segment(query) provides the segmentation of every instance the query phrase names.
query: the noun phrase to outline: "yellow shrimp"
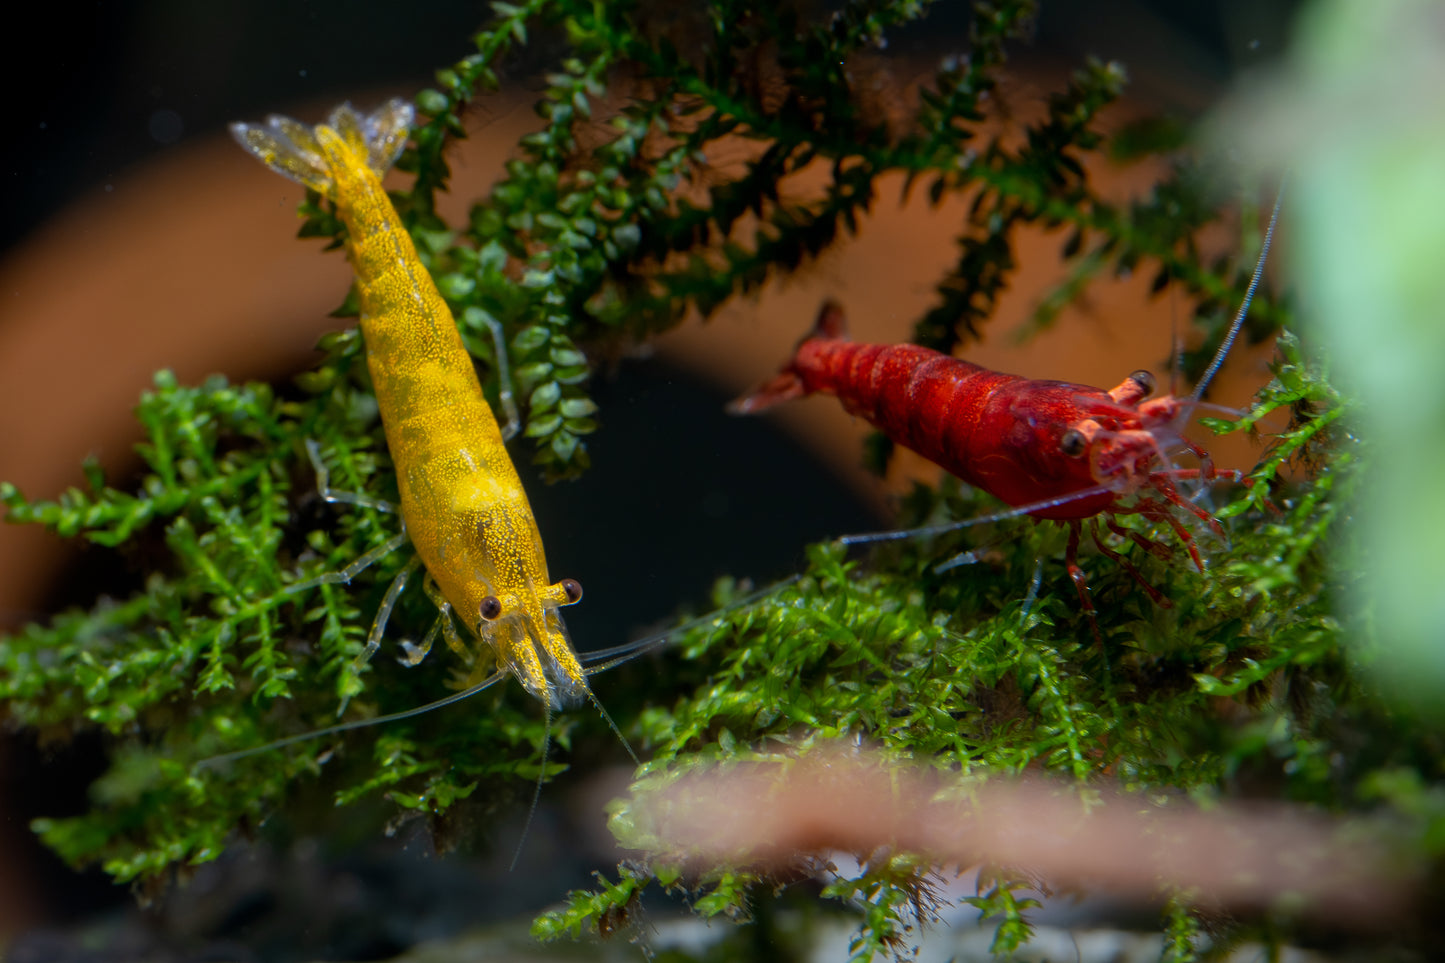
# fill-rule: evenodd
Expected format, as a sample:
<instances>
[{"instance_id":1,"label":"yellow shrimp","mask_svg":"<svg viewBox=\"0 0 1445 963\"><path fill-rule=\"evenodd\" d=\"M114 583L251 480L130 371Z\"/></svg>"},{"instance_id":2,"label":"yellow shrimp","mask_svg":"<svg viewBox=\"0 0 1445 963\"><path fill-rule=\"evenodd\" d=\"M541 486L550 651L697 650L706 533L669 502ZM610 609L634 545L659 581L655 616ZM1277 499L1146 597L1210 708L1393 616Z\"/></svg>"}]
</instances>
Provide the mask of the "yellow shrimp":
<instances>
[{"instance_id":1,"label":"yellow shrimp","mask_svg":"<svg viewBox=\"0 0 1445 963\"><path fill-rule=\"evenodd\" d=\"M551 712L592 696L557 609L581 599L581 586L571 579L550 582L541 538L528 501L454 321L379 181L405 145L413 115L410 104L394 99L366 117L344 104L313 128L286 117L270 116L264 125L232 124L232 133L245 148L273 170L332 199L348 230L347 248L357 276L361 327L382 423L398 479L402 525L438 591L427 590L441 610L439 622L451 646L470 658L450 619L454 609L472 633L493 648L498 671L482 685L511 674ZM371 655L408 568L392 587L362 659ZM407 649L413 663L426 655L428 645ZM382 550L401 544L400 536Z\"/></svg>"}]
</instances>

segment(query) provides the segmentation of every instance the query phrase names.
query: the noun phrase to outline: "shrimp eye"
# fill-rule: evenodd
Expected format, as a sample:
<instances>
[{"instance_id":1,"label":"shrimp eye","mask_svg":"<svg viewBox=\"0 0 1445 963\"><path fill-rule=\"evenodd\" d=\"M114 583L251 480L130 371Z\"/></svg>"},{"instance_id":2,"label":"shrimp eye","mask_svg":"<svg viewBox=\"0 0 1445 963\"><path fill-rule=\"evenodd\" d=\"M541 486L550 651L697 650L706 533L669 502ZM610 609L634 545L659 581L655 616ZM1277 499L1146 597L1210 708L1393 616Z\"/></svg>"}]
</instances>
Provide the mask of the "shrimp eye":
<instances>
[{"instance_id":1,"label":"shrimp eye","mask_svg":"<svg viewBox=\"0 0 1445 963\"><path fill-rule=\"evenodd\" d=\"M1129 379L1139 385L1145 397L1153 394L1157 387L1155 378L1149 371L1140 369L1129 375Z\"/></svg>"},{"instance_id":2,"label":"shrimp eye","mask_svg":"<svg viewBox=\"0 0 1445 963\"><path fill-rule=\"evenodd\" d=\"M583 589L579 582L573 579L569 578L561 581L561 586L565 594L567 600L567 604L574 604L580 601L583 596Z\"/></svg>"},{"instance_id":3,"label":"shrimp eye","mask_svg":"<svg viewBox=\"0 0 1445 963\"><path fill-rule=\"evenodd\" d=\"M502 613L502 602L495 596L488 596L481 601L480 606L480 615L483 621L490 622L494 621L500 617Z\"/></svg>"},{"instance_id":4,"label":"shrimp eye","mask_svg":"<svg viewBox=\"0 0 1445 963\"><path fill-rule=\"evenodd\" d=\"M1066 456L1074 458L1082 456L1087 446L1087 440L1082 432L1077 429L1070 429L1062 435L1060 442L1060 449Z\"/></svg>"}]
</instances>

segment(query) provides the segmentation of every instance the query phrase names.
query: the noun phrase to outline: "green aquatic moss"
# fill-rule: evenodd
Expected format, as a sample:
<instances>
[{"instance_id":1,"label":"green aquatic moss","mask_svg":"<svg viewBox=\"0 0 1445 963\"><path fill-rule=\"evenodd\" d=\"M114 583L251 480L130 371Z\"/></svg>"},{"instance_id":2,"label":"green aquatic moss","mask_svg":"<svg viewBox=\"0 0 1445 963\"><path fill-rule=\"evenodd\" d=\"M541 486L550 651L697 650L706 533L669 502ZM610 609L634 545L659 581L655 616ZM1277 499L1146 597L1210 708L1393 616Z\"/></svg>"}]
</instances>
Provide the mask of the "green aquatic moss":
<instances>
[{"instance_id":1,"label":"green aquatic moss","mask_svg":"<svg viewBox=\"0 0 1445 963\"><path fill-rule=\"evenodd\" d=\"M974 3L966 56L945 60L903 117L868 109L846 64L931 10L920 0L857 1L816 17L788 3L718 0L672 18L639 3L499 2L475 49L416 98L422 119L401 165L415 180L393 197L480 365L495 373L489 319L502 324L533 458L554 478L586 469L588 439L606 416L588 394L591 362L789 272L852 231L876 203L878 178L898 171L935 203L958 193L974 196L934 308L918 321L918 340L948 350L986 323L1015 270L1013 237L1028 224L1059 230L1070 278L1038 308L1038 333L1100 273L1148 270L1200 300L1199 325L1215 336L1240 298L1255 252L1250 231L1232 261L1202 266L1194 239L1220 217L1187 153L1153 193L1123 206L1104 200L1089 181L1083 161L1161 141L1134 128L1110 144L1093 125L1126 82L1121 65L1088 62L1034 124L998 135L985 128L1010 47L1028 35L1032 2ZM1324 547L1349 543L1341 529L1366 453L1345 430L1349 408L1292 337L1282 336L1275 376L1246 417L1213 423L1216 431L1257 430L1268 413L1289 413L1248 486L1215 491L1227 542L1197 530L1210 571L1130 549L1129 557L1173 605L1154 606L1124 570L1086 555L1101 646L1062 567L1060 527L1017 519L850 555L836 545L814 545L801 578L685 631L652 666L647 688L610 706L647 757L631 793L641 797L700 765L746 759L776 764L825 740L857 738L960 779L1042 770L1074 782L1221 799L1244 774L1272 782L1281 796L1342 812L1384 798L1424 825L1441 825L1429 791L1439 763L1387 706L1362 690L1343 651L1335 601L1351 570L1325 564ZM90 465L86 486L44 503L0 485L7 518L152 559L143 589L29 626L0 641L0 708L8 726L53 741L103 731L111 766L93 785L87 813L37 820L34 829L67 860L149 888L323 790L342 808L384 798L394 810L442 820L459 803L490 808L564 765L542 762L547 725L536 706L494 689L464 727L424 717L198 769L197 761L332 723L342 702L352 719L396 711L433 699L449 671L446 652L413 670L353 664L387 584L410 558L402 549L340 585L287 593L287 585L341 568L393 535L397 520L370 508L321 502L303 444L318 441L334 487L394 500L395 486L355 329L322 339L323 360L288 393L216 379L188 388L163 371L141 402L143 476L134 493L116 490ZM463 224L446 224L435 207L466 104L498 88L506 55L540 32L565 43L536 106L541 122ZM686 892L697 914L768 926L785 881L742 867L682 868L642 857L535 923L540 938L609 930L650 887ZM854 958L906 952L912 928L928 920L935 867L899 852L867 860L821 889L820 900L857 919ZM997 923L996 951L1006 954L1030 937L1028 879L994 866L971 902ZM905 499L901 525L974 517L998 505L948 482ZM1161 922L1175 960L1199 950L1199 919L1180 895ZM401 597L391 635L425 632L431 605L414 589ZM324 202L308 198L303 236L338 240L342 227ZM647 856L648 840L625 798L612 807L613 832ZM817 164L829 172L822 194L798 200L782 188L793 173ZM550 736L562 760L576 730L601 726L586 711L551 721ZM754 147L741 169L708 160L725 137ZM1287 316L1282 304L1262 297L1254 315L1263 334ZM939 566L967 550L982 560L963 569ZM740 596L731 583L719 587L719 604Z\"/></svg>"},{"instance_id":2,"label":"green aquatic moss","mask_svg":"<svg viewBox=\"0 0 1445 963\"><path fill-rule=\"evenodd\" d=\"M651 754L632 789L612 810L612 830L624 847L656 852L654 841L631 818L633 804L701 765L744 760L780 766L828 741L864 739L892 760L925 762L966 786L980 778L1047 771L1086 789L1101 784L1148 794L1180 790L1201 801L1228 798L1232 780L1271 773L1283 797L1337 810L1364 802L1357 786L1377 767L1424 761L1419 744L1389 742L1399 734L1388 712L1354 681L1335 610L1337 592L1353 577L1326 567L1320 550L1359 482L1358 457L1331 428L1348 408L1300 355L1297 341L1286 333L1279 340L1281 359L1244 426L1280 409L1296 411L1298 422L1274 438L1250 485L1237 488L1216 513L1228 522L1228 544L1209 546L1209 573L1137 552L1131 558L1172 603L1154 606L1125 572L1097 558L1088 572L1104 644L1097 646L1058 556L1058 527L1014 519L850 558L839 545L815 545L804 578L743 609L724 613L679 641L682 660L707 667L704 681L669 705L647 707L638 721ZM897 878L869 863L860 875L827 885L822 895L865 907L856 958L866 958L918 921L919 874ZM998 866L985 875L972 904L999 923L995 948L1004 953L1027 941L1030 880ZM742 916L772 881L739 868L692 880L708 915ZM613 898L629 897L646 877L635 860L627 868L628 887L573 894L569 906L541 918L533 931L544 937L583 930ZM905 524L983 515L992 504L954 483L915 490ZM1273 487L1281 464L1321 459L1310 482ZM1371 732L1370 749L1345 761L1339 746ZM1019 591L1040 558L1045 560L1037 598ZM965 569L939 567L968 549L984 557ZM1188 931L1175 905L1168 932Z\"/></svg>"}]
</instances>

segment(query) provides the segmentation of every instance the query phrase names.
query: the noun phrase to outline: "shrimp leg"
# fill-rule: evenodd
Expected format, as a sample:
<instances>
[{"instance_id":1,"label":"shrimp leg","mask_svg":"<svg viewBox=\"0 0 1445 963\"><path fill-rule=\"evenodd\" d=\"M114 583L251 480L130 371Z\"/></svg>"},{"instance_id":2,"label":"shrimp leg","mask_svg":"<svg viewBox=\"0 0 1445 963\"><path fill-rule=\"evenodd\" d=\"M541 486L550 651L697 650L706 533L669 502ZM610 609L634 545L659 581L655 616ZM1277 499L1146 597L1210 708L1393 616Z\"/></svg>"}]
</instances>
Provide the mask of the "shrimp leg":
<instances>
[{"instance_id":1,"label":"shrimp leg","mask_svg":"<svg viewBox=\"0 0 1445 963\"><path fill-rule=\"evenodd\" d=\"M1064 519L1068 527L1068 539L1065 551L1065 562L1066 570L1076 587L1083 610L1088 620L1097 645L1103 650L1102 636L1097 623L1095 611L1088 588L1086 572L1076 563L1081 533L1081 519Z\"/></svg>"},{"instance_id":2,"label":"shrimp leg","mask_svg":"<svg viewBox=\"0 0 1445 963\"><path fill-rule=\"evenodd\" d=\"M392 514L398 514L398 508L388 501L361 493L337 491L329 486L329 471L321 457L319 444L314 439L308 438L304 441L306 449L317 478L317 491L321 498L331 504L341 503L370 508Z\"/></svg>"},{"instance_id":3,"label":"shrimp leg","mask_svg":"<svg viewBox=\"0 0 1445 963\"><path fill-rule=\"evenodd\" d=\"M409 640L403 639L400 644L404 654L396 660L409 667L417 665L428 655L443 625L443 619L447 617L447 613L439 613L420 645L415 645Z\"/></svg>"},{"instance_id":4,"label":"shrimp leg","mask_svg":"<svg viewBox=\"0 0 1445 963\"><path fill-rule=\"evenodd\" d=\"M505 423L499 426L504 443L512 439L520 429L520 419L513 392L508 358L502 326L497 320L489 315L483 314L482 321L489 329L493 338L498 381L499 401L507 417Z\"/></svg>"},{"instance_id":5,"label":"shrimp leg","mask_svg":"<svg viewBox=\"0 0 1445 963\"><path fill-rule=\"evenodd\" d=\"M457 631L453 617L454 610L432 578L428 577L423 583L423 590L439 611L438 623L427 638L432 641L437 628L441 630L449 648L469 664L474 661L475 655L465 644ZM409 664L415 664L425 657L430 648L430 640L421 650L409 651L408 655L414 660Z\"/></svg>"},{"instance_id":6,"label":"shrimp leg","mask_svg":"<svg viewBox=\"0 0 1445 963\"><path fill-rule=\"evenodd\" d=\"M340 569L291 584L283 590L289 594L296 594L324 584L347 584L360 573L380 559L399 549L408 540L404 520L400 531ZM353 662L353 671L357 671L368 662L380 645L392 611L411 574L420 566L420 559L414 557L393 579L369 630L365 647ZM307 438L305 442L307 453L317 477L317 490L323 500L333 504L349 504L394 514L398 511L390 502L360 493L336 491L330 487L328 470L321 456L320 447L314 439ZM350 697L342 699L337 715L344 714Z\"/></svg>"},{"instance_id":7,"label":"shrimp leg","mask_svg":"<svg viewBox=\"0 0 1445 963\"><path fill-rule=\"evenodd\" d=\"M1093 541L1100 552L1124 569L1146 592L1157 606L1171 608L1173 603L1154 586L1148 582L1136 566L1118 552L1106 545L1096 524L1091 526ZM1107 523L1111 531L1120 534L1124 534L1123 530L1110 518ZM1162 548L1162 544L1149 539L1145 540ZM1143 542L1139 542L1140 545L1146 547Z\"/></svg>"},{"instance_id":8,"label":"shrimp leg","mask_svg":"<svg viewBox=\"0 0 1445 963\"><path fill-rule=\"evenodd\" d=\"M373 548L341 569L291 584L283 590L288 593L297 593L325 584L348 584L354 577L377 561L401 547L407 540L404 520L402 530L380 545ZM395 514L397 510L395 506L384 500L360 493L336 491L329 486L329 472L321 457L319 446L315 440L307 438L305 442L306 449L317 477L317 493L328 503L349 504Z\"/></svg>"},{"instance_id":9,"label":"shrimp leg","mask_svg":"<svg viewBox=\"0 0 1445 963\"><path fill-rule=\"evenodd\" d=\"M367 664L379 647L394 607L411 575L421 566L421 558L414 556L396 575L387 589L369 632L363 651L356 657L352 664L352 673L358 673ZM336 714L338 718L344 713L349 703L349 695L342 699ZM395 536L393 540L406 538L404 531Z\"/></svg>"},{"instance_id":10,"label":"shrimp leg","mask_svg":"<svg viewBox=\"0 0 1445 963\"><path fill-rule=\"evenodd\" d=\"M1144 535L1136 531L1123 529L1112 517L1105 516L1104 520L1109 529L1119 538L1131 540L1141 548L1163 561L1170 562L1174 556L1173 551L1168 545Z\"/></svg>"},{"instance_id":11,"label":"shrimp leg","mask_svg":"<svg viewBox=\"0 0 1445 963\"><path fill-rule=\"evenodd\" d=\"M342 569L324 574L286 587L285 593L293 594L325 584L345 584L379 559L397 550L406 542L407 536L404 529L382 544L364 554ZM420 566L420 558L415 557L395 576L386 593L368 634L366 646L353 662L353 671L357 671L368 662L379 646L394 606L411 574ZM350 697L342 699L337 715L344 713Z\"/></svg>"}]
</instances>

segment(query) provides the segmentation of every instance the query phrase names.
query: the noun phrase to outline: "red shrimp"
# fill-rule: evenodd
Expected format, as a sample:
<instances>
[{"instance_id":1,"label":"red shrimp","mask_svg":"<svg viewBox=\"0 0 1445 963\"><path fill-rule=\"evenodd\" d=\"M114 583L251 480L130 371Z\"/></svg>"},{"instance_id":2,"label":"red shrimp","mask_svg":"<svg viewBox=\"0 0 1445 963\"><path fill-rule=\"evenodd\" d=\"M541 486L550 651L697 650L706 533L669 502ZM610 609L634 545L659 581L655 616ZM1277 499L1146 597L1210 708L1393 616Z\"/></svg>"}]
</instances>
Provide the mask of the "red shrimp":
<instances>
[{"instance_id":1,"label":"red shrimp","mask_svg":"<svg viewBox=\"0 0 1445 963\"><path fill-rule=\"evenodd\" d=\"M1036 380L994 371L920 346L859 344L844 339L842 308L830 301L822 307L816 325L778 376L728 407L735 414L755 413L780 402L818 392L836 395L847 410L968 483L1037 518L1064 521L1071 527L1065 561L1086 610L1092 611L1083 572L1075 562L1082 521L1103 514L1110 529L1124 535L1113 517L1133 512L1170 523L1202 571L1203 563L1191 534L1172 514L1168 505L1181 506L1223 535L1217 520L1179 493L1174 482L1183 477L1237 477L1215 471L1202 451L1174 431L1187 402L1170 396L1144 400L1155 389L1152 375L1138 370L1111 391L1059 381ZM1165 451L1183 446L1200 457L1205 468L1185 470L1153 468ZM1102 551L1125 567L1161 605L1168 603L1129 562L1103 544L1095 527L1094 538ZM1169 554L1165 546L1132 531L1133 540L1156 554Z\"/></svg>"},{"instance_id":2,"label":"red shrimp","mask_svg":"<svg viewBox=\"0 0 1445 963\"><path fill-rule=\"evenodd\" d=\"M1223 538L1219 520L1178 491L1181 480L1242 480L1241 472L1216 470L1206 452L1178 433L1236 337L1260 277L1283 195L1277 202L1248 293L1223 344L1196 391L1185 399L1168 395L1150 399L1156 383L1148 371L1136 371L1111 390L1051 380L1036 380L994 371L917 345L863 345L846 340L841 307L825 302L815 325L777 377L728 405L732 414L750 414L790 399L820 392L838 397L847 411L863 418L891 438L1014 508L1010 513L1060 521L1070 526L1065 564L1092 623L1093 609L1083 571L1076 562L1083 522L1101 516L1109 530L1163 559L1172 555L1167 545L1117 525L1116 516L1135 513L1171 526L1201 573L1205 566L1193 537L1172 508L1183 509ZM1171 603L1128 561L1104 543L1097 524L1089 529L1100 551L1123 567L1162 606ZM1199 460L1198 468L1177 469L1168 458L1172 451L1188 451Z\"/></svg>"}]
</instances>

